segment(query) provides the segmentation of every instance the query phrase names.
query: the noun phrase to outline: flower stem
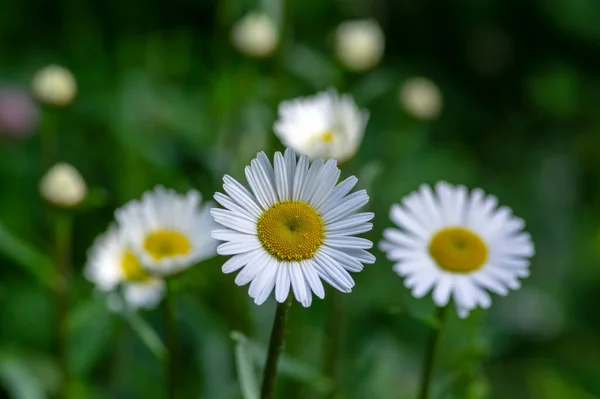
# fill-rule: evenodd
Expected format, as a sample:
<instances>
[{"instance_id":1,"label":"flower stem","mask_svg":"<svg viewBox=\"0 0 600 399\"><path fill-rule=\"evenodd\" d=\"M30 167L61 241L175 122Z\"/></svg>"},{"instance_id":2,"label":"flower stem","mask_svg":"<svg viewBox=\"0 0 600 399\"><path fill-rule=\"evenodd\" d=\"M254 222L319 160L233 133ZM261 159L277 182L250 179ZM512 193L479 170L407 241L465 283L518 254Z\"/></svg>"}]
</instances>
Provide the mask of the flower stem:
<instances>
[{"instance_id":1,"label":"flower stem","mask_svg":"<svg viewBox=\"0 0 600 399\"><path fill-rule=\"evenodd\" d=\"M272 399L274 396L274 389L277 372L277 367L278 359L283 347L285 332L285 327L289 308L290 308L292 300L292 295L291 292L286 301L282 303L278 303L272 328L271 333L267 357L266 363L264 371L260 399Z\"/></svg>"},{"instance_id":2,"label":"flower stem","mask_svg":"<svg viewBox=\"0 0 600 399\"><path fill-rule=\"evenodd\" d=\"M323 341L323 375L331 380L331 388L325 397L329 399L336 398L338 387L339 369L338 365L339 349L341 337L341 327L343 314L342 301L342 293L337 290L332 290L331 299L326 303L329 305L326 312L325 329L325 333Z\"/></svg>"},{"instance_id":3,"label":"flower stem","mask_svg":"<svg viewBox=\"0 0 600 399\"><path fill-rule=\"evenodd\" d=\"M429 399L430 395L430 389L432 376L436 358L440 343L443 330L445 325L447 314L447 310L450 306L449 304L443 307L438 307L436 313L436 324L435 329L429 338L426 355L424 360L420 391L418 399Z\"/></svg>"},{"instance_id":4,"label":"flower stem","mask_svg":"<svg viewBox=\"0 0 600 399\"><path fill-rule=\"evenodd\" d=\"M72 222L71 215L61 213L57 213L54 222L54 233L57 269L57 280L59 283L55 295L55 300L57 312L57 329L58 351L61 374L60 396L65 399L69 397L69 377L68 328L69 306L70 285L72 234Z\"/></svg>"},{"instance_id":5,"label":"flower stem","mask_svg":"<svg viewBox=\"0 0 600 399\"><path fill-rule=\"evenodd\" d=\"M165 357L165 376L166 398L171 399L175 398L175 393L177 370L177 353L178 349L177 332L177 325L175 301L175 294L170 280L166 280L166 291L164 307L165 325L165 339L168 350L168 356Z\"/></svg>"}]
</instances>

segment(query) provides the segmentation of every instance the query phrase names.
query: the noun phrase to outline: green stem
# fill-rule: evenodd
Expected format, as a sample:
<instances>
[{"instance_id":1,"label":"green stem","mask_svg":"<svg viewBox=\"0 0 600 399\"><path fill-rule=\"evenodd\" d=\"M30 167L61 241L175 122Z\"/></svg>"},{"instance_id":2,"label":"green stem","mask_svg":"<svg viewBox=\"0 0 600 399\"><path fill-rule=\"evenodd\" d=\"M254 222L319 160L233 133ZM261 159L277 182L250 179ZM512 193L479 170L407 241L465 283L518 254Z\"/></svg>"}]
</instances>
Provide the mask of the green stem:
<instances>
[{"instance_id":1,"label":"green stem","mask_svg":"<svg viewBox=\"0 0 600 399\"><path fill-rule=\"evenodd\" d=\"M429 338L426 355L424 360L420 391L418 399L430 399L430 392L431 382L437 354L446 320L448 311L450 304L443 307L438 307L436 313L436 326L434 331Z\"/></svg>"},{"instance_id":2,"label":"green stem","mask_svg":"<svg viewBox=\"0 0 600 399\"><path fill-rule=\"evenodd\" d=\"M55 218L54 223L55 247L56 253L58 290L56 290L55 297L58 318L57 321L57 333L59 362L62 376L60 389L61 397L65 399L69 397L69 377L68 328L69 306L71 264L72 230L72 220L70 215L58 213Z\"/></svg>"},{"instance_id":3,"label":"green stem","mask_svg":"<svg viewBox=\"0 0 600 399\"><path fill-rule=\"evenodd\" d=\"M342 305L342 293L335 289L331 291L331 298L327 303L328 305L325 323L325 333L323 341L323 375L331 381L331 388L325 397L329 399L335 398L337 394L339 383L339 371L338 362L340 342L341 338L343 310Z\"/></svg>"},{"instance_id":4,"label":"green stem","mask_svg":"<svg viewBox=\"0 0 600 399\"><path fill-rule=\"evenodd\" d=\"M274 389L277 372L277 367L278 359L283 347L285 332L285 327L289 308L290 308L293 296L291 292L286 301L282 303L278 303L271 332L270 340L265 368L263 374L263 378L260 399L272 399L274 396Z\"/></svg>"},{"instance_id":5,"label":"green stem","mask_svg":"<svg viewBox=\"0 0 600 399\"><path fill-rule=\"evenodd\" d=\"M57 117L54 109L44 105L43 110L43 117L40 128L40 139L41 153L40 158L42 173L43 175L56 159L57 151L57 139L56 135L57 131Z\"/></svg>"},{"instance_id":6,"label":"green stem","mask_svg":"<svg viewBox=\"0 0 600 399\"><path fill-rule=\"evenodd\" d=\"M175 398L175 393L177 370L177 353L178 349L177 332L177 323L175 303L175 294L170 280L166 280L166 291L164 307L165 313L165 340L168 351L168 355L165 359L165 374L166 398L171 399Z\"/></svg>"}]
</instances>

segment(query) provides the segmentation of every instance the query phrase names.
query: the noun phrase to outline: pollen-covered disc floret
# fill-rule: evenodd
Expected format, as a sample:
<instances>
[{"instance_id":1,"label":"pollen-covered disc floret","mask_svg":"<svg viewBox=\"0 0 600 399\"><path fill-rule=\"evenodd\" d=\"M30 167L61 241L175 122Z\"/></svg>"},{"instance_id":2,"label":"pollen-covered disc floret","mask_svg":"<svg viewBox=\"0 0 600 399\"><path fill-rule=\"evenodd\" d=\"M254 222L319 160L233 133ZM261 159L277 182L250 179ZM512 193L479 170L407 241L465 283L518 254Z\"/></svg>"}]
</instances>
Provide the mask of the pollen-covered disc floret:
<instances>
[{"instance_id":1,"label":"pollen-covered disc floret","mask_svg":"<svg viewBox=\"0 0 600 399\"><path fill-rule=\"evenodd\" d=\"M143 269L138 259L131 249L123 232L118 226L112 224L106 232L97 238L88 253L88 260L84 270L84 276L95 285L99 291L107 292L114 291L121 287L125 302L131 309L144 308L155 308L159 303L164 295L165 287L163 280L152 276Z\"/></svg>"},{"instance_id":2,"label":"pollen-covered disc floret","mask_svg":"<svg viewBox=\"0 0 600 399\"><path fill-rule=\"evenodd\" d=\"M250 191L228 175L224 177L224 190L226 194L216 193L215 198L225 209L211 209L211 215L224 228L213 230L213 237L225 242L217 248L219 255L233 255L223 266L223 272L230 273L240 270L234 282L241 286L250 283L249 294L258 305L264 303L274 289L276 301L285 302L291 288L296 299L304 306L310 306L313 294L320 298L324 297L323 280L342 292L350 292L355 283L349 273L363 270L363 264L374 263L375 257L365 250L373 247L370 240L354 236L372 230L373 213L354 213L368 203L369 198L364 190L347 195L357 183L356 177L350 177L338 184L340 173L335 160L331 159L325 162L319 157L311 163L306 155L297 159L293 150L288 148L283 155L277 151L273 164L262 151L245 170Z\"/></svg>"},{"instance_id":3,"label":"pollen-covered disc floret","mask_svg":"<svg viewBox=\"0 0 600 399\"><path fill-rule=\"evenodd\" d=\"M178 194L161 186L157 186L154 190L143 194L141 201L133 200L115 212L119 223L125 231L134 253L139 259L142 266L152 274L160 276L164 276L176 273L200 261L216 254L217 242L211 237L210 232L215 226L209 212L210 204L202 205L201 196L197 191L191 190L185 195Z\"/></svg>"},{"instance_id":4,"label":"pollen-covered disc floret","mask_svg":"<svg viewBox=\"0 0 600 399\"><path fill-rule=\"evenodd\" d=\"M444 307L452 297L460 317L466 317L471 310L478 306L486 308L491 305L489 291L505 296L510 289L519 289L520 279L529 275L529 258L534 255L534 247L529 234L523 231L525 221L514 216L508 207L499 207L496 197L486 194L479 188L469 193L464 186L452 186L445 182L438 182L434 190L426 185L404 198L401 205L393 205L389 216L398 227L386 229L380 247L395 264L394 270L405 279L405 285L410 288L415 297L421 297L432 291L435 304Z\"/></svg>"},{"instance_id":5,"label":"pollen-covered disc floret","mask_svg":"<svg viewBox=\"0 0 600 399\"><path fill-rule=\"evenodd\" d=\"M361 143L369 116L367 111L359 109L351 96L346 94L340 95L334 88L309 97L303 97L282 102L279 106L279 117L274 126L274 131L285 145L311 158L319 157L335 159L339 162L346 161L355 155Z\"/></svg>"}]
</instances>

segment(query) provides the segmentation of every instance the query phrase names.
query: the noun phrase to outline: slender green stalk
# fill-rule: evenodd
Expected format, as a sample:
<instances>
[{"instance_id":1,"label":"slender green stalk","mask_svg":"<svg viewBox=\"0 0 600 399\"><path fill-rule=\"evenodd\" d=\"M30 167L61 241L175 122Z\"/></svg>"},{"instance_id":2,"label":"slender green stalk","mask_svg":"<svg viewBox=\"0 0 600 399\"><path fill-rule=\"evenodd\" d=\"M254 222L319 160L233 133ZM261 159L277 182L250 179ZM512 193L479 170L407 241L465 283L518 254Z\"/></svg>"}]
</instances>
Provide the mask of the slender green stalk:
<instances>
[{"instance_id":1,"label":"slender green stalk","mask_svg":"<svg viewBox=\"0 0 600 399\"><path fill-rule=\"evenodd\" d=\"M62 376L61 380L60 393L61 397L65 399L69 397L69 364L68 341L68 329L69 307L71 263L72 233L72 220L71 215L61 213L57 213L54 219L54 233L57 269L56 268L58 287L55 293L55 298L57 313L57 330L58 352L60 368Z\"/></svg>"},{"instance_id":2,"label":"slender green stalk","mask_svg":"<svg viewBox=\"0 0 600 399\"><path fill-rule=\"evenodd\" d=\"M40 162L42 171L42 175L48 169L55 160L57 151L57 127L58 123L57 118L56 111L50 107L44 105L43 110L43 118L41 122L40 135Z\"/></svg>"},{"instance_id":3,"label":"slender green stalk","mask_svg":"<svg viewBox=\"0 0 600 399\"><path fill-rule=\"evenodd\" d=\"M339 362L338 362L341 337L343 313L342 300L342 293L332 288L326 312L325 329L325 333L323 341L323 375L331 381L331 390L326 394L325 398L332 399L336 397L339 386Z\"/></svg>"},{"instance_id":4,"label":"slender green stalk","mask_svg":"<svg viewBox=\"0 0 600 399\"><path fill-rule=\"evenodd\" d=\"M443 331L446 321L449 306L449 304L443 307L438 307L436 313L436 324L435 329L429 338L426 355L424 359L420 391L418 399L430 399L430 390L432 377L436 359Z\"/></svg>"},{"instance_id":5,"label":"slender green stalk","mask_svg":"<svg viewBox=\"0 0 600 399\"><path fill-rule=\"evenodd\" d=\"M275 379L276 381L278 359L283 347L285 332L285 327L287 319L288 311L291 305L293 295L290 291L290 294L285 302L281 303L278 303L271 332L267 358L263 374L263 378L260 399L272 399L274 395Z\"/></svg>"},{"instance_id":6,"label":"slender green stalk","mask_svg":"<svg viewBox=\"0 0 600 399\"><path fill-rule=\"evenodd\" d=\"M171 399L175 398L175 392L177 372L178 346L176 309L175 304L175 293L172 287L171 281L167 280L166 283L166 293L164 306L165 324L165 342L168 349L168 356L165 357L165 374L166 398Z\"/></svg>"}]
</instances>

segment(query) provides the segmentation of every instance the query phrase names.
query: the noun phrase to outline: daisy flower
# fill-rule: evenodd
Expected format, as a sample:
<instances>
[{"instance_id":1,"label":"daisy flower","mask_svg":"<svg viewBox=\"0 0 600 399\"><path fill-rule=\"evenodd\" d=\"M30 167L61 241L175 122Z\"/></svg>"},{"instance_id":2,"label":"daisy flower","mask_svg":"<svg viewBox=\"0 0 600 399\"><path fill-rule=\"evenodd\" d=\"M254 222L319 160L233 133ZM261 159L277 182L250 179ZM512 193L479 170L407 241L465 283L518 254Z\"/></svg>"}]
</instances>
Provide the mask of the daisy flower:
<instances>
[{"instance_id":1,"label":"daisy flower","mask_svg":"<svg viewBox=\"0 0 600 399\"><path fill-rule=\"evenodd\" d=\"M285 302L291 288L297 301L306 307L310 306L313 294L322 299L325 294L321 279L346 294L351 291L354 281L348 272L360 272L364 265L375 262L375 257L365 250L372 247L372 241L354 236L371 230L373 213L354 213L368 203L369 197L364 189L348 195L358 181L353 175L336 185L341 174L334 159L325 162L319 157L311 163L306 155L297 159L293 150L288 148L283 156L280 152L275 153L273 166L263 151L244 169L250 191L231 177L224 176L224 191L228 194L216 193L214 199L227 209L212 209L211 213L217 223L225 227L212 232L213 237L224 242L216 249L220 255L233 255L223 266L223 273L231 273L241 269L234 281L241 286L250 283L249 294L257 305L264 303L274 289L277 302Z\"/></svg>"},{"instance_id":2,"label":"daisy flower","mask_svg":"<svg viewBox=\"0 0 600 399\"><path fill-rule=\"evenodd\" d=\"M286 147L290 147L312 159L317 157L332 158L342 163L354 156L360 145L369 116L368 111L360 110L350 95L340 95L333 89L309 97L304 97L282 102L279 106L279 116L274 126L274 131Z\"/></svg>"},{"instance_id":3,"label":"daisy flower","mask_svg":"<svg viewBox=\"0 0 600 399\"><path fill-rule=\"evenodd\" d=\"M113 291L122 285L125 302L133 309L142 308L155 308L159 303L164 295L165 285L161 279L153 277L144 270L128 244L122 229L112 224L107 231L96 239L88 254L88 261L84 269L84 276L97 287L100 291L107 292Z\"/></svg>"},{"instance_id":4,"label":"daisy flower","mask_svg":"<svg viewBox=\"0 0 600 399\"><path fill-rule=\"evenodd\" d=\"M215 225L209 213L210 204L201 205L201 196L196 190L191 190L185 195L180 195L161 186L157 186L153 191L147 192L142 195L141 201L133 200L115 212L116 217L119 223L124 229L135 253L139 258L144 268L153 274L163 276L174 274L198 262L214 255L217 243L209 234Z\"/></svg>"},{"instance_id":5,"label":"daisy flower","mask_svg":"<svg viewBox=\"0 0 600 399\"><path fill-rule=\"evenodd\" d=\"M487 195L480 189L474 189L470 194L464 186L453 186L445 182L438 182L435 187L435 192L427 185L421 186L419 191L410 194L404 198L401 205L393 204L390 214L391 219L401 229L391 228L386 229L380 247L395 264L394 271L404 278L405 287L412 289L412 295L418 298L432 291L435 304L441 307L447 304L452 297L460 317L464 319L474 307L488 308L492 303L488 291L505 296L510 289L519 289L520 279L529 275L529 258L534 255L534 247L529 234L523 231L524 221L514 216L510 208L504 206L498 207L498 200L494 195Z\"/></svg>"}]
</instances>

